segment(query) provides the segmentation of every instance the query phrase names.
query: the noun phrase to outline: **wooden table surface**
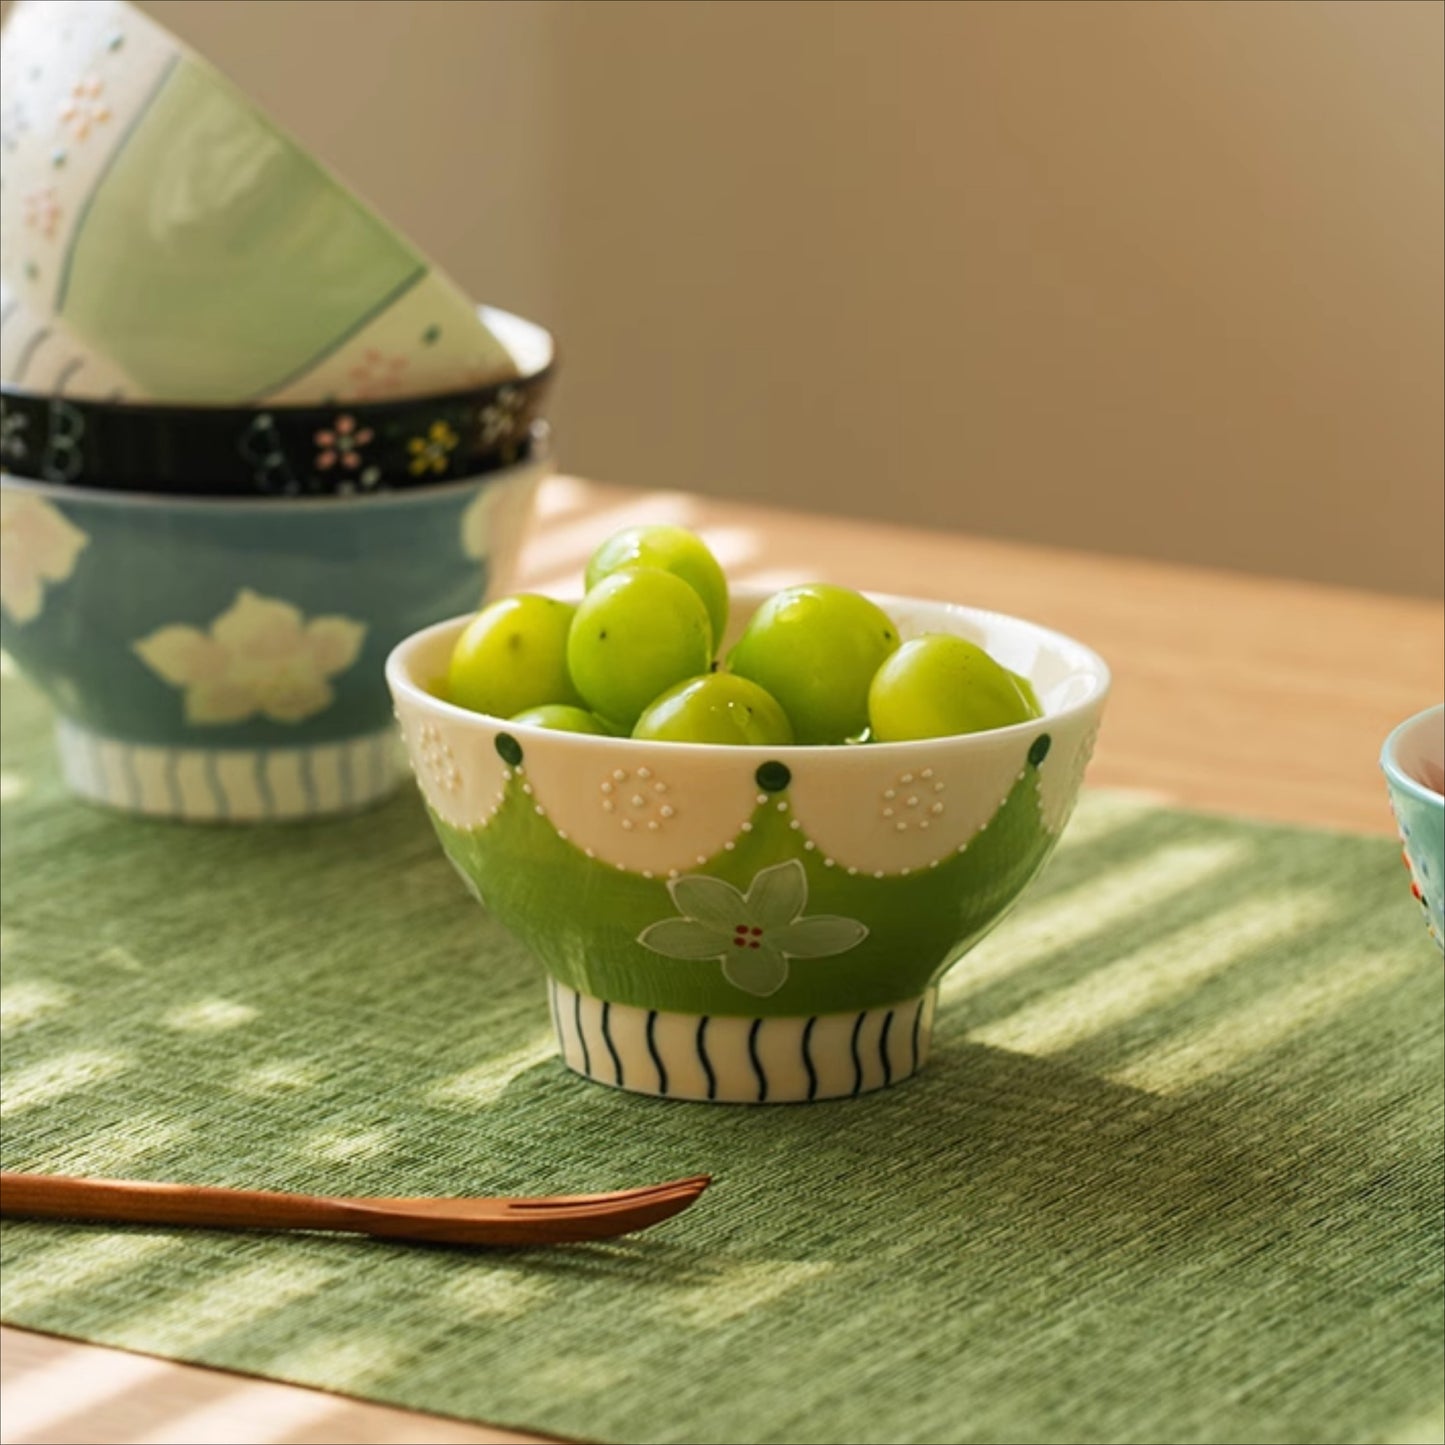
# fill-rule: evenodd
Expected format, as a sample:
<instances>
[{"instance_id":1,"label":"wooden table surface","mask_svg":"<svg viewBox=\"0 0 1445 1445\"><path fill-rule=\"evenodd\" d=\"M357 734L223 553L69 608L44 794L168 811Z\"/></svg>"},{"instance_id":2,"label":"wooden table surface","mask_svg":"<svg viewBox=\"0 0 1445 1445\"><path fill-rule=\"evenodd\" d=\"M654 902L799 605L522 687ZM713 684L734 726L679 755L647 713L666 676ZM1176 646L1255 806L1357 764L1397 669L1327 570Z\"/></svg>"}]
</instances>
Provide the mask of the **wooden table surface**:
<instances>
[{"instance_id":1,"label":"wooden table surface","mask_svg":"<svg viewBox=\"0 0 1445 1445\"><path fill-rule=\"evenodd\" d=\"M788 512L669 493L648 494L557 477L544 488L513 588L562 589L576 585L590 549L618 526L650 521L675 522L702 531L732 579L770 585L827 579L877 591L950 599L1026 616L1071 634L1103 654L1114 670L1114 687L1089 782L1133 789L1194 808L1380 834L1394 831L1376 758L1392 724L1445 696L1445 612L1440 603ZM0 1440L18 1445L124 1442L499 1442L534 1438L6 1328L0 1331Z\"/></svg>"}]
</instances>

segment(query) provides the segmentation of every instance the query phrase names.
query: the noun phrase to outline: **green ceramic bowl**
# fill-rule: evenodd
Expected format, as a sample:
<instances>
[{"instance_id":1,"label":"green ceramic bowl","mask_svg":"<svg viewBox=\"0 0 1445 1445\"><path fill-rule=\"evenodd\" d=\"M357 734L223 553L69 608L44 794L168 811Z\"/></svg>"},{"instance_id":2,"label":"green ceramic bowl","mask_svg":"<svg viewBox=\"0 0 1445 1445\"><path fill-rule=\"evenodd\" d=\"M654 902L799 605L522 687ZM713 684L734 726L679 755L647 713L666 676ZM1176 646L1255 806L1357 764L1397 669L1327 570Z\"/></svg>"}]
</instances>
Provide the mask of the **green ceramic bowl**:
<instances>
[{"instance_id":1,"label":"green ceramic bowl","mask_svg":"<svg viewBox=\"0 0 1445 1445\"><path fill-rule=\"evenodd\" d=\"M904 637L943 630L968 637L1033 683L1045 716L994 732L907 743L830 747L736 748L585 736L519 726L454 707L436 695L464 617L416 633L390 654L388 679L413 768L447 855L484 906L530 946L546 971L559 1046L570 1068L601 1082L650 1094L731 1102L790 1102L854 1095L901 1081L925 1062L938 981L1002 916L1048 857L1075 803L1111 680L1105 662L1078 642L1025 621L951 604L878 596ZM741 590L734 598L734 634L765 595Z\"/></svg>"}]
</instances>

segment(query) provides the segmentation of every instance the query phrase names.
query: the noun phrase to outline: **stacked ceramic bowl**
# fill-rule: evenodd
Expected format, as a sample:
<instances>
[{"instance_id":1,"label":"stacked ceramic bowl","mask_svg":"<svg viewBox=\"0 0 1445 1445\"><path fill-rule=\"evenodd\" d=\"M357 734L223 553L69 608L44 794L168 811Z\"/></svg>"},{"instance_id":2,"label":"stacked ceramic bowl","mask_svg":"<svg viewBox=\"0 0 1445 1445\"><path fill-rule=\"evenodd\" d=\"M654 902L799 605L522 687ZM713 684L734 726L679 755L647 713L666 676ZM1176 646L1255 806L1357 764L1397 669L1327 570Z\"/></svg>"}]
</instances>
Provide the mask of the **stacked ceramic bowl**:
<instances>
[{"instance_id":1,"label":"stacked ceramic bowl","mask_svg":"<svg viewBox=\"0 0 1445 1445\"><path fill-rule=\"evenodd\" d=\"M434 621L471 610L506 579L549 457L543 408L555 361L550 335L505 312L477 306L196 55L124 0L21 0L0 41L5 163L0 229L0 621L5 649L56 705L61 768L74 793L131 811L185 819L250 820L312 816L355 808L383 797L403 779L382 665L397 641Z\"/></svg>"}]
</instances>

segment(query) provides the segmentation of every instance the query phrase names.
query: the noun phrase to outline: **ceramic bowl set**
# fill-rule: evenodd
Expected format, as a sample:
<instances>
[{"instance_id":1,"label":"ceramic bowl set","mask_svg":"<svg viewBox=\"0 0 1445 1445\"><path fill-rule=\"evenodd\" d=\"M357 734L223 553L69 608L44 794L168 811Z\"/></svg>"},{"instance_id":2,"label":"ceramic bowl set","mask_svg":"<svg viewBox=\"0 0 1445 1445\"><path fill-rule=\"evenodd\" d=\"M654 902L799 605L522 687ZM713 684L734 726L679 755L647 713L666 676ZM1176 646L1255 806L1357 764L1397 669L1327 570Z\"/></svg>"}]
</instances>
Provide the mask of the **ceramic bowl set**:
<instances>
[{"instance_id":1,"label":"ceramic bowl set","mask_svg":"<svg viewBox=\"0 0 1445 1445\"><path fill-rule=\"evenodd\" d=\"M555 361L551 336L523 319L474 303L198 56L123 0L23 0L6 24L0 58L4 94L5 202L0 218L0 641L55 705L61 769L82 797L149 816L216 821L290 820L358 808L390 793L405 777L382 673L387 652L415 629L477 607L511 567L549 451L544 409Z\"/></svg>"},{"instance_id":2,"label":"ceramic bowl set","mask_svg":"<svg viewBox=\"0 0 1445 1445\"><path fill-rule=\"evenodd\" d=\"M178 40L121 0L21 0L4 34L6 170L0 341L0 621L5 649L54 702L63 776L82 798L168 819L247 822L315 817L378 801L405 775L392 710L443 850L474 895L532 949L544 968L559 1051L572 1070L607 1085L670 1098L746 1103L805 1102L860 1095L906 1079L925 1063L939 979L1011 906L1052 852L1079 792L1110 684L1104 661L1079 643L1028 622L943 603L878 597L905 636L943 630L976 642L1034 685L1044 715L999 731L899 744L772 749L644 742L527 728L456 708L439 696L453 640L486 595L503 588L549 456L543 409L555 357L545 331L466 297ZM1416 889L1437 942L1441 937L1441 708L1393 734L1383 759ZM763 595L734 596L734 637Z\"/></svg>"}]
</instances>

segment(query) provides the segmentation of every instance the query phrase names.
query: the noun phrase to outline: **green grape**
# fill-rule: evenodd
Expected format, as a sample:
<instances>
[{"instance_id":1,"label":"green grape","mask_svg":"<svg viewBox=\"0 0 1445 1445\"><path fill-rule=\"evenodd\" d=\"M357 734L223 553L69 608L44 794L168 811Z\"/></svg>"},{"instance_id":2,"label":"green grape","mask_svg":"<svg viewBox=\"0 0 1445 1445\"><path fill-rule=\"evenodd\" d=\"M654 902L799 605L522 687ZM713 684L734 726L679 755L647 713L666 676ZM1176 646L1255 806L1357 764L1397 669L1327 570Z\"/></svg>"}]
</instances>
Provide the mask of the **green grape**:
<instances>
[{"instance_id":1,"label":"green grape","mask_svg":"<svg viewBox=\"0 0 1445 1445\"><path fill-rule=\"evenodd\" d=\"M793 731L784 710L770 694L747 678L725 673L712 673L678 684L653 701L641 715L631 735L635 738L661 741L778 747L793 743Z\"/></svg>"},{"instance_id":2,"label":"green grape","mask_svg":"<svg viewBox=\"0 0 1445 1445\"><path fill-rule=\"evenodd\" d=\"M615 735L605 722L594 714L580 707L561 704L549 704L529 709L518 714L510 720L515 723L560 731L607 736Z\"/></svg>"},{"instance_id":3,"label":"green grape","mask_svg":"<svg viewBox=\"0 0 1445 1445\"><path fill-rule=\"evenodd\" d=\"M1018 687L1031 711L1029 716L1038 717L1043 715L1043 710L1031 681L1025 676L1009 669L1005 669Z\"/></svg>"},{"instance_id":4,"label":"green grape","mask_svg":"<svg viewBox=\"0 0 1445 1445\"><path fill-rule=\"evenodd\" d=\"M868 722L868 687L877 669L898 646L898 630L881 608L856 592L832 584L814 583L787 588L768 598L756 612L728 658L729 670L760 685L777 699L791 721L798 741L805 744L835 744L861 734Z\"/></svg>"},{"instance_id":5,"label":"green grape","mask_svg":"<svg viewBox=\"0 0 1445 1445\"><path fill-rule=\"evenodd\" d=\"M633 527L619 531L599 546L589 560L586 570L586 586L589 591L607 577L624 568L639 566L656 567L674 574L694 588L706 606L715 641L720 641L725 633L729 608L728 586L722 568L704 542L693 533L680 527L659 524Z\"/></svg>"},{"instance_id":6,"label":"green grape","mask_svg":"<svg viewBox=\"0 0 1445 1445\"><path fill-rule=\"evenodd\" d=\"M869 717L874 741L893 742L977 732L1012 725L1041 715L1036 703L1031 703L1011 673L975 644L949 634L926 634L904 643L879 669L869 690Z\"/></svg>"},{"instance_id":7,"label":"green grape","mask_svg":"<svg viewBox=\"0 0 1445 1445\"><path fill-rule=\"evenodd\" d=\"M707 610L696 591L674 574L658 568L640 566L617 571L594 586L578 606L567 642L567 659L572 681L587 706L613 726L628 732L648 703L674 684L707 671L712 657L712 631Z\"/></svg>"},{"instance_id":8,"label":"green grape","mask_svg":"<svg viewBox=\"0 0 1445 1445\"><path fill-rule=\"evenodd\" d=\"M550 703L578 704L581 700L568 677L566 645L576 608L571 604L535 594L517 594L489 604L469 622L454 645L448 673L447 696L454 704L503 719L529 708Z\"/></svg>"}]
</instances>

